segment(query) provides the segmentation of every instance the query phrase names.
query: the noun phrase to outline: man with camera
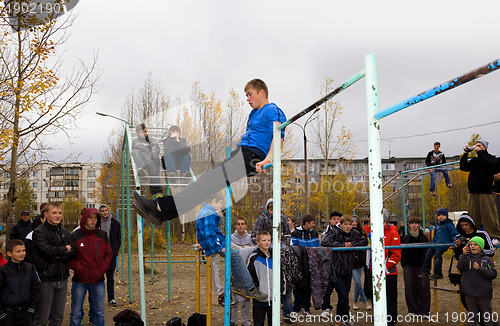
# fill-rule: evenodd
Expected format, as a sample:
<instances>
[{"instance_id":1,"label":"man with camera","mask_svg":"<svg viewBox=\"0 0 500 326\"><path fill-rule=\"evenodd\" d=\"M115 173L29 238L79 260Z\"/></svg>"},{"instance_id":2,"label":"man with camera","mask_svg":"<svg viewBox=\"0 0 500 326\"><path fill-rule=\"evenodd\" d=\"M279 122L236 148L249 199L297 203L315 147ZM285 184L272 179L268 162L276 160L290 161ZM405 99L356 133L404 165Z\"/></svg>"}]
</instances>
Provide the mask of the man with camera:
<instances>
[{"instance_id":1,"label":"man with camera","mask_svg":"<svg viewBox=\"0 0 500 326\"><path fill-rule=\"evenodd\" d=\"M460 170L469 172L468 183L468 188L469 192L468 199L468 212L473 219L476 226L479 230L482 224L483 228L490 236L494 245L500 244L500 231L499 220L492 187L494 176L498 168L497 158L487 152L488 142L484 140L477 140L472 147L464 147L464 153L460 160ZM477 157L473 157L469 161L468 154L473 151L477 152Z\"/></svg>"}]
</instances>

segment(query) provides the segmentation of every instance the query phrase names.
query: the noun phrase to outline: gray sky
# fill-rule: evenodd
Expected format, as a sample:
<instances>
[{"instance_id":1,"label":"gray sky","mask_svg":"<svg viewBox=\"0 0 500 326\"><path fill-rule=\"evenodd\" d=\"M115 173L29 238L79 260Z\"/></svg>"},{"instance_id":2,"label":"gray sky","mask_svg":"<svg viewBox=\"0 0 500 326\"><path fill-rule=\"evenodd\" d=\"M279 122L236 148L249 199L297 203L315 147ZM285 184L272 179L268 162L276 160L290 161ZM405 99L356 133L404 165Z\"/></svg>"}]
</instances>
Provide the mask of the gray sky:
<instances>
[{"instance_id":1,"label":"gray sky","mask_svg":"<svg viewBox=\"0 0 500 326\"><path fill-rule=\"evenodd\" d=\"M66 62L71 65L77 58L90 59L94 51L99 50L99 64L104 70L100 83L102 88L86 108L72 145L59 141L60 152L82 152L81 161L100 162L110 131L120 125L119 121L97 116L95 112L100 111L119 116L128 93L141 87L150 72L155 80L160 79L168 95L173 98L180 97L188 100L193 82L198 80L202 89L208 92L214 91L224 102L229 90L233 88L244 98L243 86L248 80L258 77L266 81L270 90L270 100L278 104L290 117L319 99L319 90L325 76L333 77L337 86L364 68L364 55L371 53L377 54L380 110L496 59L500 58L499 23L495 15L500 6L497 0L463 1L436 0L409 1L238 1L190 0L182 1L160 0L139 1L117 0L84 0L73 10L77 17L67 45ZM490 153L500 155L500 140L496 140L500 123L463 130L402 139L397 137L451 130L500 120L500 73L498 71L383 119L381 123L381 137L392 141L382 141L382 157L395 156L425 156L434 141L439 140L446 155L458 154L474 132L490 142ZM341 123L354 133L358 148L356 158L367 157L365 83L363 79L335 98L345 109ZM67 156L54 152L55 157Z\"/></svg>"}]
</instances>

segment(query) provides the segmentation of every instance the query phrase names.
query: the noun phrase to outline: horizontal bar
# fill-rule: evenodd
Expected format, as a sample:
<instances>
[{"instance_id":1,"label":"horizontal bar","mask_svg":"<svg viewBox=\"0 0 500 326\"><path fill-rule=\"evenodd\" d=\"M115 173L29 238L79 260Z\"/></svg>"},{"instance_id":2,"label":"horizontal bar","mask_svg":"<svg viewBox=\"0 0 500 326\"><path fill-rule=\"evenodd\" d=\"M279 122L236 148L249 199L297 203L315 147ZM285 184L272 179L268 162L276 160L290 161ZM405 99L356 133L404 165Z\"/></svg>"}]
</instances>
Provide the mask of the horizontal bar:
<instances>
[{"instance_id":1,"label":"horizontal bar","mask_svg":"<svg viewBox=\"0 0 500 326\"><path fill-rule=\"evenodd\" d=\"M170 263L194 263L198 261L196 261L170 261ZM154 264L155 263L168 263L168 261L153 261ZM152 263L151 261L145 261L146 264L151 263ZM206 261L204 260L199 261L202 263L206 263ZM225 260L221 260L218 262L225 262Z\"/></svg>"},{"instance_id":2,"label":"horizontal bar","mask_svg":"<svg viewBox=\"0 0 500 326\"><path fill-rule=\"evenodd\" d=\"M500 59L497 59L470 72L462 75L412 97L396 104L388 108L378 112L374 116L374 118L379 120L401 110L447 91L490 73L500 68Z\"/></svg>"},{"instance_id":3,"label":"horizontal bar","mask_svg":"<svg viewBox=\"0 0 500 326\"><path fill-rule=\"evenodd\" d=\"M434 286L429 287L432 289L444 291L455 293L459 293L461 292L457 289L451 289L440 287Z\"/></svg>"},{"instance_id":4,"label":"horizontal bar","mask_svg":"<svg viewBox=\"0 0 500 326\"><path fill-rule=\"evenodd\" d=\"M332 98L339 93L346 89L353 84L365 76L365 71L364 69L350 78L345 82L334 90L302 111L297 114L291 118L287 121L277 127L279 131L308 113L314 110Z\"/></svg>"},{"instance_id":5,"label":"horizontal bar","mask_svg":"<svg viewBox=\"0 0 500 326\"><path fill-rule=\"evenodd\" d=\"M455 164L460 163L460 161L456 161L454 162L444 163L442 164L430 166L426 166L426 167L409 170L402 171L399 173L407 173L414 172L422 170L426 170L433 169L437 167L446 166Z\"/></svg>"},{"instance_id":6,"label":"horizontal bar","mask_svg":"<svg viewBox=\"0 0 500 326\"><path fill-rule=\"evenodd\" d=\"M454 243L444 244L433 244L427 243L429 244L412 244L414 245L407 244L392 246L385 246L386 249L405 249L424 248L428 248L433 247L431 248L442 247L448 247L455 246L455 244ZM371 250L371 246L359 246L357 247L332 247L333 252L334 251L340 251L361 250Z\"/></svg>"}]
</instances>

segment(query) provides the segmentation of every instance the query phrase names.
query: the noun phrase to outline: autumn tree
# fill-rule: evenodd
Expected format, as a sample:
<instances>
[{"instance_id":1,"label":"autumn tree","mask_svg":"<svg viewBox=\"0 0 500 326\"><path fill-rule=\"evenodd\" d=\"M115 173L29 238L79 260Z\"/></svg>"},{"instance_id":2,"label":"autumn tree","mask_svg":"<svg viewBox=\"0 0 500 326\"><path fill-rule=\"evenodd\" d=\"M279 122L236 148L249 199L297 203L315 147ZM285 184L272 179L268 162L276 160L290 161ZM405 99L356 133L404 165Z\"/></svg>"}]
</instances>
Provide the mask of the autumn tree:
<instances>
[{"instance_id":1,"label":"autumn tree","mask_svg":"<svg viewBox=\"0 0 500 326\"><path fill-rule=\"evenodd\" d=\"M40 161L51 148L46 140L46 136L61 133L68 136L67 130L73 127L82 110L85 103L89 101L96 88L96 82L99 76L96 66L96 57L88 64L81 60L69 73L63 70L63 56L56 56L57 51L69 37L67 32L75 19L69 15L60 17L58 21L50 19L36 23L21 16L11 17L7 11L1 10L0 57L0 70L2 74L0 81L0 123L3 147L0 151L0 157L4 159L1 169L10 171L8 201L11 206L9 215L11 224L15 223L14 206L18 176L27 172L18 170L19 164L25 164L27 170L32 169L34 161Z\"/></svg>"},{"instance_id":2,"label":"autumn tree","mask_svg":"<svg viewBox=\"0 0 500 326\"><path fill-rule=\"evenodd\" d=\"M325 216L329 214L329 194L327 181L330 177L330 173L328 163L329 159L338 158L352 159L354 155L356 147L352 141L353 135L345 126L337 126L341 119L343 107L337 102L329 100L324 105L318 115L318 117L312 125L315 134L315 138L314 142L319 151L321 157L324 161L324 166L325 176L322 184L326 187L324 193L325 197L324 204L324 210ZM333 79L325 76L325 81L321 88L321 96L325 96L333 90Z\"/></svg>"},{"instance_id":3,"label":"autumn tree","mask_svg":"<svg viewBox=\"0 0 500 326\"><path fill-rule=\"evenodd\" d=\"M31 186L28 179L21 175L18 179L18 189L17 194L18 198L15 202L15 206L14 213L16 218L20 216L21 212L27 210L25 211L34 212L37 206L36 198L34 190Z\"/></svg>"},{"instance_id":4,"label":"autumn tree","mask_svg":"<svg viewBox=\"0 0 500 326\"><path fill-rule=\"evenodd\" d=\"M64 225L69 225L75 227L80 225L81 216L81 212L84 207L82 203L75 198L68 197L70 198L65 198L61 204L63 213L63 221Z\"/></svg>"},{"instance_id":5,"label":"autumn tree","mask_svg":"<svg viewBox=\"0 0 500 326\"><path fill-rule=\"evenodd\" d=\"M105 163L101 173L96 180L96 187L94 190L94 196L97 198L98 202L108 205L111 212L116 211L121 192L120 182L121 172L121 159L122 139L119 135L123 135L123 133L117 133L113 132L108 140L108 146L104 149Z\"/></svg>"}]
</instances>

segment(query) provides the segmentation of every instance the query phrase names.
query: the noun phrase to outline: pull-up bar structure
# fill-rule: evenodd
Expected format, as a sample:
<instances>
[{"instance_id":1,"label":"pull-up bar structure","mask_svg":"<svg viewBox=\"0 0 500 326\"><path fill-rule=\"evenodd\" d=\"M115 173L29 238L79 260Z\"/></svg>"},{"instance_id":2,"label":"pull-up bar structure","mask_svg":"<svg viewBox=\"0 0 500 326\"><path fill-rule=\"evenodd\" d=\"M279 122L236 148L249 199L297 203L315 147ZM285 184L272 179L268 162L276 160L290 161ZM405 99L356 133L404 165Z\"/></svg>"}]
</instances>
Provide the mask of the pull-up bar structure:
<instances>
[{"instance_id":1,"label":"pull-up bar structure","mask_svg":"<svg viewBox=\"0 0 500 326\"><path fill-rule=\"evenodd\" d=\"M355 75L332 92L282 124L276 122L274 126L273 143L273 235L273 248L280 248L281 179L281 142L280 131L287 126L321 105L362 78L366 76L365 91L367 100L366 104L367 120L368 145L369 183L370 208L372 237L371 247L372 253L373 307L375 326L387 325L388 318L386 304L385 267L385 253L383 231L383 203L380 140L380 125L379 120L403 109L462 85L470 81L483 76L500 68L500 59L493 61L466 74L460 76L399 103L379 112L377 66L376 54L365 55L365 69ZM280 278L281 274L279 250L273 250L273 280L272 321L275 325L280 325ZM271 164L264 167L268 168Z\"/></svg>"}]
</instances>

